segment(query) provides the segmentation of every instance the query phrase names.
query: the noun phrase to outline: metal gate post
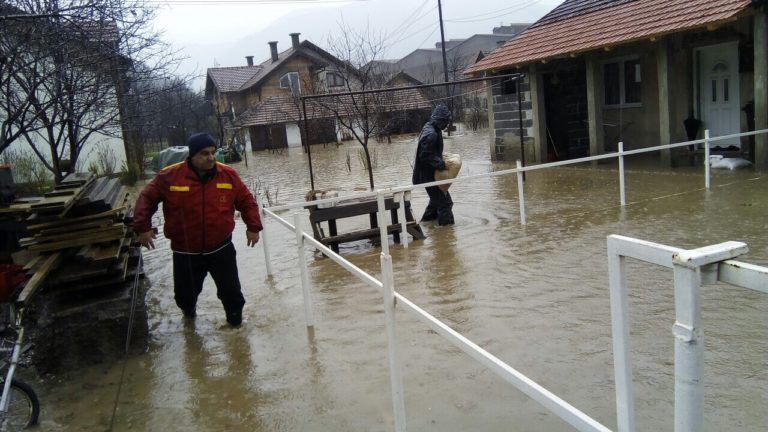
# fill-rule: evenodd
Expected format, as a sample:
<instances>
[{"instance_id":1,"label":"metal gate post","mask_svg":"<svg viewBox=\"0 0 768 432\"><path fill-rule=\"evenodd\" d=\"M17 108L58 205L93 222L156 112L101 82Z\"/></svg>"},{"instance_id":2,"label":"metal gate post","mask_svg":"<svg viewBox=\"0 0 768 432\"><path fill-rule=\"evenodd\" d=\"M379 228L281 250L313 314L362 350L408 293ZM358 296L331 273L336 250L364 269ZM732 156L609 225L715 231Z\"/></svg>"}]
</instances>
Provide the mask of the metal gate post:
<instances>
[{"instance_id":1,"label":"metal gate post","mask_svg":"<svg viewBox=\"0 0 768 432\"><path fill-rule=\"evenodd\" d=\"M727 242L698 249L684 251L674 254L672 258L674 276L676 321L673 326L675 361L675 432L697 432L703 430L703 406L704 400L703 371L704 343L701 319L700 289L702 282L702 267L732 258L747 252L746 244L738 242Z\"/></svg>"},{"instance_id":2,"label":"metal gate post","mask_svg":"<svg viewBox=\"0 0 768 432\"><path fill-rule=\"evenodd\" d=\"M635 432L635 418L630 340L629 323L629 308L625 258L619 254L617 242L621 241L611 236L607 244L612 331L617 417L618 432Z\"/></svg>"},{"instance_id":3,"label":"metal gate post","mask_svg":"<svg viewBox=\"0 0 768 432\"><path fill-rule=\"evenodd\" d=\"M273 274L273 270L272 270L270 253L268 245L268 237L266 227L266 220L267 216L265 210L265 201L263 200L263 196L259 193L259 203L261 203L259 210L263 227L265 228L260 232L260 237L262 244L263 248L267 275L271 277Z\"/></svg>"},{"instance_id":4,"label":"metal gate post","mask_svg":"<svg viewBox=\"0 0 768 432\"><path fill-rule=\"evenodd\" d=\"M382 252L384 254L389 255L389 248L387 224L386 218L385 199L384 195L381 191L377 191L377 199L378 209L377 218L379 226Z\"/></svg>"},{"instance_id":5,"label":"metal gate post","mask_svg":"<svg viewBox=\"0 0 768 432\"><path fill-rule=\"evenodd\" d=\"M392 259L390 255L382 253L381 258L382 279L383 287L384 306L386 323L386 329L388 337L390 377L395 425L395 432L406 432L406 425L404 395L400 365L395 313L394 280L393 276Z\"/></svg>"},{"instance_id":6,"label":"metal gate post","mask_svg":"<svg viewBox=\"0 0 768 432\"><path fill-rule=\"evenodd\" d=\"M401 225L401 235L400 233L401 242L404 248L408 248L409 239L408 238L407 226L405 206L406 200L405 196L407 192L399 192L394 194L393 200L399 203L399 206L397 212Z\"/></svg>"},{"instance_id":7,"label":"metal gate post","mask_svg":"<svg viewBox=\"0 0 768 432\"><path fill-rule=\"evenodd\" d=\"M521 171L522 167L521 161L517 159L516 167L517 165L517 176L518 190L519 200L520 216L521 224L524 225L526 224L525 208L524 197L524 190L523 185L524 181L523 172Z\"/></svg>"},{"instance_id":8,"label":"metal gate post","mask_svg":"<svg viewBox=\"0 0 768 432\"><path fill-rule=\"evenodd\" d=\"M301 276L302 289L304 301L305 315L306 323L307 327L314 327L314 319L312 305L310 285L308 274L307 263L305 254L303 230L301 226L301 216L298 212L294 214L294 227L296 235L298 257Z\"/></svg>"},{"instance_id":9,"label":"metal gate post","mask_svg":"<svg viewBox=\"0 0 768 432\"><path fill-rule=\"evenodd\" d=\"M621 206L626 206L625 186L625 182L624 161L623 153L624 151L623 142L618 142L618 154L619 154L618 158L620 182L620 200Z\"/></svg>"},{"instance_id":10,"label":"metal gate post","mask_svg":"<svg viewBox=\"0 0 768 432\"><path fill-rule=\"evenodd\" d=\"M711 178L710 172L711 168L710 167L710 132L708 128L704 132L704 140L705 138L704 147L704 152L705 158L704 156L705 174L705 188L710 190L710 176Z\"/></svg>"}]
</instances>

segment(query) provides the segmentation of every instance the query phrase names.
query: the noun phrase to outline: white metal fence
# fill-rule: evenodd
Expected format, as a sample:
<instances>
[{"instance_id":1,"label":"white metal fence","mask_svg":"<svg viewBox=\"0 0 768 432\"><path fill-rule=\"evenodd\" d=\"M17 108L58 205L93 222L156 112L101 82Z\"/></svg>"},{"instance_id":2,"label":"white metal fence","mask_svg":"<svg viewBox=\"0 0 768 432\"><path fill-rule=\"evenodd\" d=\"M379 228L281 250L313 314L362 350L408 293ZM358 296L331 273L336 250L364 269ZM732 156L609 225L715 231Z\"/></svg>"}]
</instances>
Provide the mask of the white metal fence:
<instances>
[{"instance_id":1,"label":"white metal fence","mask_svg":"<svg viewBox=\"0 0 768 432\"><path fill-rule=\"evenodd\" d=\"M425 311L395 290L393 270L385 218L385 197L392 195L400 205L398 211L402 227L401 238L404 247L408 247L408 234L405 226L404 205L413 189L487 177L517 174L521 224L526 224L523 172L613 158L619 158L620 204L626 205L624 157L631 155L699 144L704 144L705 187L710 188L709 149L712 142L764 133L768 130L710 138L707 130L704 139L627 151L619 144L617 152L595 156L525 167L518 161L514 169L421 184L390 188L354 195L355 198L376 198L382 250L380 258L382 281L378 280L327 247L301 228L306 215L295 211L292 224L276 213L287 210L304 210L308 205L333 204L351 197L336 197L267 208L261 207L262 219L271 218L295 233L307 327L315 325L305 251L306 245L312 246L366 284L382 292L385 314L395 431L406 432L405 406L397 339L395 314L397 306L413 314L438 334L543 406L579 431L611 431L609 429L491 354ZM703 282L721 281L768 293L768 269L729 260L747 251L743 243L731 242L689 251L620 236L610 236L608 240L609 280L611 299L618 431L634 432L635 426L629 339L628 304L624 262L625 257L635 258L674 269L677 321L673 327L675 339L675 373L676 377L675 432L690 432L702 430L703 385L701 380L703 352L699 315L700 311L698 289ZM264 229L262 236L267 274L273 276L267 233Z\"/></svg>"},{"instance_id":2,"label":"white metal fence","mask_svg":"<svg viewBox=\"0 0 768 432\"><path fill-rule=\"evenodd\" d=\"M704 386L703 373L704 357L700 286L718 281L768 294L768 268L730 260L749 251L747 245L739 242L728 242L691 250L686 250L612 234L607 241L611 306L617 414L619 432L635 432L635 424L629 320L629 306L625 259L632 258L673 269L676 320L671 329L675 339L674 347L675 399L674 423L676 432L696 432L704 430L703 419Z\"/></svg>"}]
</instances>

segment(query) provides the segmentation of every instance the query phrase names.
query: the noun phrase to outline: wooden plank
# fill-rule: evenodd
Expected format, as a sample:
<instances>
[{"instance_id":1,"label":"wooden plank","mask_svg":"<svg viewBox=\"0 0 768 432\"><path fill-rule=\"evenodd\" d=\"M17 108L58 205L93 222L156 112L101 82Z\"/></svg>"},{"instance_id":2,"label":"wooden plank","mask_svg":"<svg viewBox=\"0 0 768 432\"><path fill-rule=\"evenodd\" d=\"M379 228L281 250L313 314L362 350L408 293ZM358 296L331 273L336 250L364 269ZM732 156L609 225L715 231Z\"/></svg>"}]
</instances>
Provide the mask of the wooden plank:
<instances>
[{"instance_id":1,"label":"wooden plank","mask_svg":"<svg viewBox=\"0 0 768 432\"><path fill-rule=\"evenodd\" d=\"M77 192L69 202L67 202L63 210L59 213L59 218L63 218L72 207L83 194L87 189L90 184L96 179L92 175L87 182L83 186L79 188Z\"/></svg>"},{"instance_id":2,"label":"wooden plank","mask_svg":"<svg viewBox=\"0 0 768 432\"><path fill-rule=\"evenodd\" d=\"M104 228L113 225L114 221L111 219L105 219L101 220L97 220L81 223L74 226L63 226L43 229L36 233L35 233L34 237L40 237L59 234L62 233L69 233L75 230L79 231L94 228Z\"/></svg>"},{"instance_id":3,"label":"wooden plank","mask_svg":"<svg viewBox=\"0 0 768 432\"><path fill-rule=\"evenodd\" d=\"M74 195L76 191L77 190L61 189L57 189L50 192L45 193L44 195L46 198L51 197L51 198L56 197L69 197Z\"/></svg>"},{"instance_id":4,"label":"wooden plank","mask_svg":"<svg viewBox=\"0 0 768 432\"><path fill-rule=\"evenodd\" d=\"M374 213L378 213L378 204L376 200L367 200L348 203L342 203L334 207L310 209L310 220L313 222L321 222L336 219L340 219ZM395 210L399 208L399 202L395 202L393 198L385 198L385 210ZM410 209L410 202L406 202L406 209Z\"/></svg>"},{"instance_id":5,"label":"wooden plank","mask_svg":"<svg viewBox=\"0 0 768 432\"><path fill-rule=\"evenodd\" d=\"M90 237L102 235L107 235L113 232L122 232L124 226L121 224L114 224L114 225L102 228L96 228L84 230L73 230L67 233L60 233L49 236L37 236L33 238L34 242L29 242L26 237L23 243L25 247L47 244L54 242L59 242L86 237Z\"/></svg>"},{"instance_id":6,"label":"wooden plank","mask_svg":"<svg viewBox=\"0 0 768 432\"><path fill-rule=\"evenodd\" d=\"M17 303L25 304L34 296L44 282L51 271L58 266L61 261L63 256L59 251L48 256L44 262L25 285L17 299Z\"/></svg>"},{"instance_id":7,"label":"wooden plank","mask_svg":"<svg viewBox=\"0 0 768 432\"><path fill-rule=\"evenodd\" d=\"M63 207L67 201L71 200L71 195L66 197L51 197L45 198L35 203L30 206L31 210L36 211L40 209L55 207Z\"/></svg>"},{"instance_id":8,"label":"wooden plank","mask_svg":"<svg viewBox=\"0 0 768 432\"><path fill-rule=\"evenodd\" d=\"M64 186L74 184L79 184L81 185L85 183L94 178L94 174L87 172L80 172L76 173L70 173L62 179L60 185Z\"/></svg>"},{"instance_id":9,"label":"wooden plank","mask_svg":"<svg viewBox=\"0 0 768 432\"><path fill-rule=\"evenodd\" d=\"M39 264L43 261L44 256L42 255L38 255L33 258L24 266L23 270L26 272L34 271Z\"/></svg>"},{"instance_id":10,"label":"wooden plank","mask_svg":"<svg viewBox=\"0 0 768 432\"><path fill-rule=\"evenodd\" d=\"M118 277L124 279L126 272L127 264L129 257L129 253L123 253L115 262L104 262L100 265L96 265L92 263L68 263L66 267L59 268L57 272L50 277L51 282L57 284L76 283L79 285L101 279Z\"/></svg>"},{"instance_id":11,"label":"wooden plank","mask_svg":"<svg viewBox=\"0 0 768 432\"><path fill-rule=\"evenodd\" d=\"M73 218L58 219L54 221L30 225L26 228L31 231L47 228L81 223L82 222L105 217L118 215L117 214L125 209L124 208L117 208L96 214L95 214Z\"/></svg>"},{"instance_id":12,"label":"wooden plank","mask_svg":"<svg viewBox=\"0 0 768 432\"><path fill-rule=\"evenodd\" d=\"M320 240L322 243L327 245L345 243L365 239L369 239L378 238L380 234L379 228L373 228L371 229L366 229L338 235L325 237ZM400 224L387 225L387 234L400 233L403 227ZM415 222L410 222L407 224L415 224Z\"/></svg>"},{"instance_id":13,"label":"wooden plank","mask_svg":"<svg viewBox=\"0 0 768 432\"><path fill-rule=\"evenodd\" d=\"M120 231L118 231L107 233L60 242L47 243L38 245L33 245L28 248L32 251L43 252L77 247L89 244L112 241L124 237L125 233L125 227Z\"/></svg>"},{"instance_id":14,"label":"wooden plank","mask_svg":"<svg viewBox=\"0 0 768 432\"><path fill-rule=\"evenodd\" d=\"M90 256L91 260L95 261L95 262L107 260L114 260L118 258L123 247L122 243L114 243L107 246L94 246L93 252Z\"/></svg>"}]
</instances>

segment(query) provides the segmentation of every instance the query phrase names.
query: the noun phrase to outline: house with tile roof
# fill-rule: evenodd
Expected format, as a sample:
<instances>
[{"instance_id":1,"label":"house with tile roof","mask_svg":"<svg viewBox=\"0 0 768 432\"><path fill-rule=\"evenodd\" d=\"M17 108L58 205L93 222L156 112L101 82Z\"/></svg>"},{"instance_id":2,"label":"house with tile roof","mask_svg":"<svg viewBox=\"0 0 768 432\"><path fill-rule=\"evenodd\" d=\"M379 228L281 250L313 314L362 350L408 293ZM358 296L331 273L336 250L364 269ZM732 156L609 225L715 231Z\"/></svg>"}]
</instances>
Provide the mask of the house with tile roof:
<instances>
[{"instance_id":1,"label":"house with tile roof","mask_svg":"<svg viewBox=\"0 0 768 432\"><path fill-rule=\"evenodd\" d=\"M526 160L544 162L616 151L619 141L628 150L702 138L705 128L713 137L768 128L768 43L765 0L566 0L544 17L466 70L467 75L490 76L522 71L527 76L520 87L491 81L493 91L491 148L497 159L519 160L524 146ZM764 135L713 143L721 148L736 151L752 160L760 170L768 166L767 139ZM678 160L676 151L660 151L660 162L669 165ZM523 121L523 142L522 146L516 91L521 92Z\"/></svg>"},{"instance_id":2,"label":"house with tile roof","mask_svg":"<svg viewBox=\"0 0 768 432\"><path fill-rule=\"evenodd\" d=\"M359 79L371 79L369 76L308 41L299 41L299 33L291 33L292 47L282 52L277 51L277 42L269 42L271 58L259 64L253 64L253 57L246 57L247 66L208 68L206 87L206 98L211 101L224 129L248 142L252 150L259 150L302 146L302 139L300 126L306 104L307 128L306 138L310 145L350 139L353 134L343 126L361 123L348 120L360 114L354 108L360 106L360 97L335 95L360 88ZM380 104L374 110L385 109L375 115L377 123L376 134L385 134L419 131L424 122L418 119L428 118L432 105L422 92L410 89L396 91L383 98L376 98ZM327 98L307 100L303 105L300 96L328 94ZM398 83L389 83L394 87Z\"/></svg>"},{"instance_id":3,"label":"house with tile roof","mask_svg":"<svg viewBox=\"0 0 768 432\"><path fill-rule=\"evenodd\" d=\"M301 146L301 134L299 126L301 118L299 95L343 89L345 84L339 71L346 66L342 61L311 42L299 40L300 33L291 33L292 47L278 53L278 42L269 42L271 57L258 64L254 64L252 56L246 56L246 66L208 68L205 89L206 97L212 104L223 130L229 131L228 136L240 136L254 150L281 148L289 146ZM335 142L337 131L332 115L321 110L309 110L308 115L308 140L310 144Z\"/></svg>"}]
</instances>

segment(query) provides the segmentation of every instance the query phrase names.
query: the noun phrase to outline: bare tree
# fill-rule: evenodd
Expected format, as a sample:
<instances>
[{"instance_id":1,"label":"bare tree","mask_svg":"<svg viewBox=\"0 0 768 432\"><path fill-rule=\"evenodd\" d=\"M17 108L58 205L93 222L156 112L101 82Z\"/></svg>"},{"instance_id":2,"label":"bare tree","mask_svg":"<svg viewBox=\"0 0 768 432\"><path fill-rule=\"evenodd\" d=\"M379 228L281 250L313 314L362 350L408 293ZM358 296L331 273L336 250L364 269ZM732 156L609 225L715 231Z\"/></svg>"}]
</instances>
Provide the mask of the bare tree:
<instances>
[{"instance_id":1,"label":"bare tree","mask_svg":"<svg viewBox=\"0 0 768 432\"><path fill-rule=\"evenodd\" d=\"M49 68L45 70L39 64L39 51L51 31L45 27L30 25L31 19L25 16L20 10L2 1L0 5L0 154L16 140L24 139L24 133L36 130L39 113L32 105L41 86L57 72ZM27 76L23 72L35 69L38 73Z\"/></svg>"},{"instance_id":2,"label":"bare tree","mask_svg":"<svg viewBox=\"0 0 768 432\"><path fill-rule=\"evenodd\" d=\"M13 50L3 53L3 57L24 59L12 62L13 70L7 70L10 82L0 95L0 105L22 112L33 112L34 116L7 116L11 109L0 115L12 122L5 139L23 137L41 161L54 175L57 181L66 173L75 169L79 155L90 138L97 133L124 139L128 167L141 168L144 155L140 101L147 97L145 90L157 90L141 84L170 74L178 59L149 27L156 11L152 3L141 0L44 0L32 1L14 0L3 2L13 13L6 12L3 21L23 21L25 26L3 27L2 40L10 41L3 46ZM25 37L30 33L35 36L30 39Z\"/></svg>"},{"instance_id":3,"label":"bare tree","mask_svg":"<svg viewBox=\"0 0 768 432\"><path fill-rule=\"evenodd\" d=\"M338 123L352 135L363 147L371 191L375 188L369 146L370 138L386 128L386 114L393 104L392 92L368 92L383 89L387 77L386 73L375 67L376 60L380 60L385 52L384 37L375 34L368 28L362 31L358 31L341 22L339 36L329 36L327 42L329 52L343 62L344 66L335 71L340 76L344 83L345 94L336 96L331 93L326 97L311 100L334 115Z\"/></svg>"}]
</instances>

